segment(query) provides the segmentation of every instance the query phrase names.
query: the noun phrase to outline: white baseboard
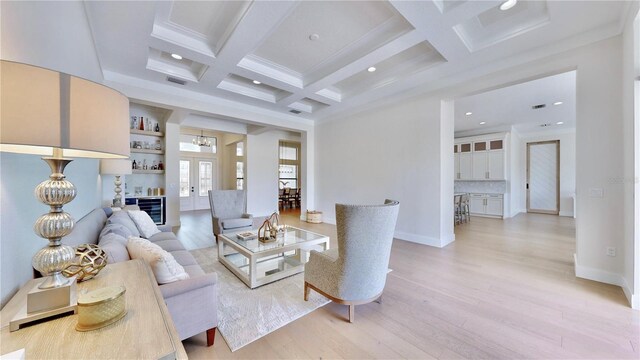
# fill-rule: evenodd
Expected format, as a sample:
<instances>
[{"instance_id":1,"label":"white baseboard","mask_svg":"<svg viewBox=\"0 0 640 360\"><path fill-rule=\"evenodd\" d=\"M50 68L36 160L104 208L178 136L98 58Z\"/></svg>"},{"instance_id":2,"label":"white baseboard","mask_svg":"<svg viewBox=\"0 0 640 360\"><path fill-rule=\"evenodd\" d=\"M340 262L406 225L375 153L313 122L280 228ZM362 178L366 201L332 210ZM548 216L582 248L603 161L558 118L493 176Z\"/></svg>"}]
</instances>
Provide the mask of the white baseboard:
<instances>
[{"instance_id":1,"label":"white baseboard","mask_svg":"<svg viewBox=\"0 0 640 360\"><path fill-rule=\"evenodd\" d=\"M394 235L396 239L407 241L416 243L435 247L442 248L446 246L455 240L455 234L452 234L448 239L442 239L404 232L400 231L396 231Z\"/></svg>"},{"instance_id":2,"label":"white baseboard","mask_svg":"<svg viewBox=\"0 0 640 360\"><path fill-rule=\"evenodd\" d=\"M579 265L576 253L574 256L575 276L586 279L600 282L619 286L623 287L623 280L622 275L598 269Z\"/></svg>"},{"instance_id":3,"label":"white baseboard","mask_svg":"<svg viewBox=\"0 0 640 360\"><path fill-rule=\"evenodd\" d=\"M568 217L572 217L574 216L573 211L560 211L559 214L559 216Z\"/></svg>"},{"instance_id":4,"label":"white baseboard","mask_svg":"<svg viewBox=\"0 0 640 360\"><path fill-rule=\"evenodd\" d=\"M629 303L633 309L640 309L640 296L636 295L633 294L629 285L625 278L622 278L623 285L621 286L627 299Z\"/></svg>"},{"instance_id":5,"label":"white baseboard","mask_svg":"<svg viewBox=\"0 0 640 360\"><path fill-rule=\"evenodd\" d=\"M323 217L323 222L326 223L334 225L336 225L336 220L335 218L331 218Z\"/></svg>"}]
</instances>

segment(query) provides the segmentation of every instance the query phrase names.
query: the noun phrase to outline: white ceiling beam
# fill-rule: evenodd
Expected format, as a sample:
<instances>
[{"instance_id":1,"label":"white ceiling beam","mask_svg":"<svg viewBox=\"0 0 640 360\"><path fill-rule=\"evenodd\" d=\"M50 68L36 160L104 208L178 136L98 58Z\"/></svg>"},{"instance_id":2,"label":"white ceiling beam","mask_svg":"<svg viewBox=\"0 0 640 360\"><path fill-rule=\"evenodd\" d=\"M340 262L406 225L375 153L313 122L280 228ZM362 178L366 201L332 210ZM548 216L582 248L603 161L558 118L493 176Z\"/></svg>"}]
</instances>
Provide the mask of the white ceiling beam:
<instances>
[{"instance_id":1,"label":"white ceiling beam","mask_svg":"<svg viewBox=\"0 0 640 360\"><path fill-rule=\"evenodd\" d=\"M210 68L204 76L208 82L218 85L224 79L229 75L228 69L236 68L238 63L248 54L254 51L277 27L290 13L298 4L297 2L287 2L255 1L251 5L228 39L225 44L219 52L216 61L216 66Z\"/></svg>"},{"instance_id":2,"label":"white ceiling beam","mask_svg":"<svg viewBox=\"0 0 640 360\"><path fill-rule=\"evenodd\" d=\"M469 55L469 51L453 29L462 19L466 20L496 6L501 1L469 1L454 8L442 14L433 1L403 1L391 0L390 3L417 31L421 33L428 42L449 62L464 56Z\"/></svg>"}]
</instances>

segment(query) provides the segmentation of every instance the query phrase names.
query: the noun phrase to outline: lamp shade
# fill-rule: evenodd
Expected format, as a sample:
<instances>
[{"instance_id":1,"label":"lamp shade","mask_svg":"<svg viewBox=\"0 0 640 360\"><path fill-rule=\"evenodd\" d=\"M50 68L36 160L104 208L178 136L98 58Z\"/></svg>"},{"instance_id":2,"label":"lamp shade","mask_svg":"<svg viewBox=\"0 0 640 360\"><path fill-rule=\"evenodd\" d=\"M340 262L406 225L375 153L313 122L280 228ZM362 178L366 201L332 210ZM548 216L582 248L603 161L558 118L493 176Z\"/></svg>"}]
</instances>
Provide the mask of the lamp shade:
<instances>
[{"instance_id":1,"label":"lamp shade","mask_svg":"<svg viewBox=\"0 0 640 360\"><path fill-rule=\"evenodd\" d=\"M64 157L107 158L129 158L129 139L129 103L127 97L116 91L103 85L66 74L29 65L2 60L0 64L0 151L54 156L54 149L61 149Z\"/></svg>"},{"instance_id":2,"label":"lamp shade","mask_svg":"<svg viewBox=\"0 0 640 360\"><path fill-rule=\"evenodd\" d=\"M100 174L107 175L126 175L132 173L132 165L131 160L127 159L104 159L100 161Z\"/></svg>"}]
</instances>

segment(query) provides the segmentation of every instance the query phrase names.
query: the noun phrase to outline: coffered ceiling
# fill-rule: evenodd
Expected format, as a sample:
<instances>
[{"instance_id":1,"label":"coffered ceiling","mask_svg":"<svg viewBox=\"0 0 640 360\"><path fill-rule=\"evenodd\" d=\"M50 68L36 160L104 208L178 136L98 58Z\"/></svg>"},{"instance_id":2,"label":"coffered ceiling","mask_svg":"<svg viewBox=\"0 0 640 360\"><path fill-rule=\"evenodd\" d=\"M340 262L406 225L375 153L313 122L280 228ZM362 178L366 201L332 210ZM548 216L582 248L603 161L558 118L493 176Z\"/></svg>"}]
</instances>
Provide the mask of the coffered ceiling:
<instances>
[{"instance_id":1,"label":"coffered ceiling","mask_svg":"<svg viewBox=\"0 0 640 360\"><path fill-rule=\"evenodd\" d=\"M86 1L85 7L105 80L137 79L156 84L158 89L169 87L180 88L291 116L316 120L412 89L435 85L452 75L468 72L499 60L503 62L510 57L546 47L551 52L560 50L552 46L560 41L575 38L581 41L563 43L564 49L618 34L628 3L615 1L520 1L510 10L500 11L502 1L425 0L412 2L400 1L184 1L132 2Z\"/></svg>"}]
</instances>

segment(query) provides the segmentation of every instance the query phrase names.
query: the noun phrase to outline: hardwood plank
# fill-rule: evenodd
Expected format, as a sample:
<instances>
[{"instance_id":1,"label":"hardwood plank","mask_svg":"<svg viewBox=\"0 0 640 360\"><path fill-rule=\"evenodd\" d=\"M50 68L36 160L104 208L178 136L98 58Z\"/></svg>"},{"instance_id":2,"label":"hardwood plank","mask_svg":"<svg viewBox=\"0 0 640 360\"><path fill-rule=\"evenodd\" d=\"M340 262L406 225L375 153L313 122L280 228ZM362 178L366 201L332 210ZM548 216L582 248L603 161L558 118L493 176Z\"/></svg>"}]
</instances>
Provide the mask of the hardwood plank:
<instances>
[{"instance_id":1,"label":"hardwood plank","mask_svg":"<svg viewBox=\"0 0 640 360\"><path fill-rule=\"evenodd\" d=\"M620 287L574 278L573 255L575 251L575 220L570 218L536 214L522 214L514 218L505 220L473 217L471 222L455 227L457 241L442 249L396 240L392 248L390 267L394 270L388 277L383 304L373 303L356 307L355 323L345 321L348 311L346 305L329 304L233 353L229 351L222 337L217 335L215 347L206 348L204 336L199 335L183 342L190 358L436 358L440 359L483 358L637 358L640 346L640 314L629 307ZM210 212L206 210L183 215L179 238L191 248L213 246L214 240L211 233ZM331 238L331 247L337 247L336 227L329 224L308 224L300 221L298 211L285 211L280 218L287 224L327 235Z\"/></svg>"}]
</instances>

